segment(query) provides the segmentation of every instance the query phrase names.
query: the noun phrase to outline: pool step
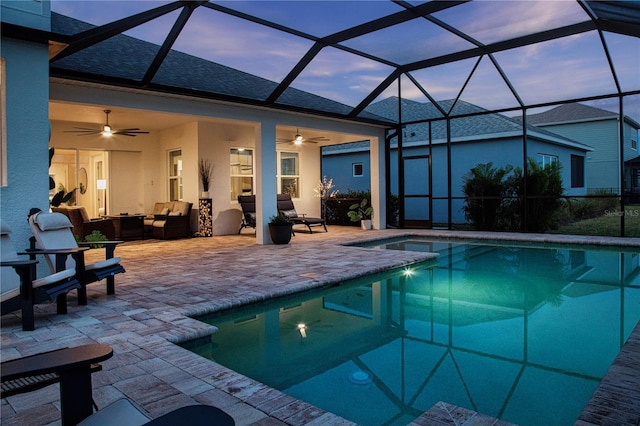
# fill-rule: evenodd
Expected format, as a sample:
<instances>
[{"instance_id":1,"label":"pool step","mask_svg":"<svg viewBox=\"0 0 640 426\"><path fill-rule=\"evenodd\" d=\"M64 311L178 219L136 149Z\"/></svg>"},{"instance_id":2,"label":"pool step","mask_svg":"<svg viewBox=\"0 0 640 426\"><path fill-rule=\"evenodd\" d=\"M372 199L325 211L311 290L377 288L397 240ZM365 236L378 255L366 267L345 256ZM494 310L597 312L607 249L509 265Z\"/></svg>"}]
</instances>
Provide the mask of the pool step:
<instances>
[{"instance_id":1,"label":"pool step","mask_svg":"<svg viewBox=\"0 0 640 426\"><path fill-rule=\"evenodd\" d=\"M407 426L425 426L436 425L441 426L448 425L481 426L491 425L494 426L517 426L511 423L478 413L474 411L443 402L438 402L429 410L413 421Z\"/></svg>"}]
</instances>

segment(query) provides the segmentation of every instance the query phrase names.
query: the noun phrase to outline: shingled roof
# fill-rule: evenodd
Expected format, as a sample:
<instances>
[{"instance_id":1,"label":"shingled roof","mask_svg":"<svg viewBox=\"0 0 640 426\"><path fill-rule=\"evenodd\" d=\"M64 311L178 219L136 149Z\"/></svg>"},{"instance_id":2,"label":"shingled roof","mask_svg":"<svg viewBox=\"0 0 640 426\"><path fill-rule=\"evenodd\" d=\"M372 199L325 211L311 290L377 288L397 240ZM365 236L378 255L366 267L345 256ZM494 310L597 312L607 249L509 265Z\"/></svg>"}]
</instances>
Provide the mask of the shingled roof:
<instances>
[{"instance_id":1,"label":"shingled roof","mask_svg":"<svg viewBox=\"0 0 640 426\"><path fill-rule=\"evenodd\" d=\"M582 121L591 121L601 119L617 118L619 115L613 112L590 106L579 103L563 104L542 113L527 115L527 122L534 125L546 125Z\"/></svg>"},{"instance_id":2,"label":"shingled roof","mask_svg":"<svg viewBox=\"0 0 640 426\"><path fill-rule=\"evenodd\" d=\"M618 119L619 115L614 112L578 103L571 103L562 105L541 113L528 115L527 120L528 124L539 126L570 123L614 119ZM640 123L625 115L624 117L625 121L636 129L640 129Z\"/></svg>"},{"instance_id":3,"label":"shingled roof","mask_svg":"<svg viewBox=\"0 0 640 426\"><path fill-rule=\"evenodd\" d=\"M490 113L486 110L476 105L458 99L455 105L456 114L476 114L486 112L486 114L468 116L451 119L451 141L469 141L512 137L522 135L522 121L495 113ZM442 117L441 111L432 104L402 99L403 121L412 121L423 120L427 117L432 118ZM527 125L528 136L538 138L554 144L569 146L590 152L591 147L571 139L532 125ZM403 127L403 142L408 145L417 145L425 143L429 137L429 125L425 123L414 123ZM381 116L386 117L392 120L397 120L397 112L399 99L395 97L390 97L370 105L366 110ZM446 140L446 123L444 119L431 122L431 138L436 143L440 143ZM359 142L355 144L346 144L324 147L323 153L327 154L338 151L345 152L349 150L367 150L370 145ZM454 99L439 101L440 108L448 112L454 103Z\"/></svg>"},{"instance_id":4,"label":"shingled roof","mask_svg":"<svg viewBox=\"0 0 640 426\"><path fill-rule=\"evenodd\" d=\"M455 104L454 109L457 115L474 114L480 114L451 119L451 140L468 140L490 137L507 137L522 133L522 124L519 120L496 113L490 113L485 109L473 104L458 99ZM410 121L423 120L427 118L443 118L440 110L432 104L403 99L402 103L403 112L402 121ZM588 150L589 146L529 124L527 130L529 135L569 145L581 147ZM371 105L366 110L392 120L397 113L398 97L391 97ZM428 125L423 123L405 125L404 141L408 143L428 140ZM432 140L446 140L446 125L445 120L437 120L432 122L431 127ZM441 108L445 111L449 111L455 103L453 99L438 101Z\"/></svg>"},{"instance_id":5,"label":"shingled roof","mask_svg":"<svg viewBox=\"0 0 640 426\"><path fill-rule=\"evenodd\" d=\"M189 88L193 95L206 97L208 93L227 96L229 100L241 102L243 98L264 101L276 88L278 83L239 70L177 51L171 50L149 85L161 89L165 87ZM122 82L141 80L161 46L125 35L119 34L64 58L51 62L51 72L55 77L57 69L89 76L94 75L99 82L106 75ZM335 101L297 89L289 87L282 95L276 104L291 105L316 111L329 111L347 115L353 108ZM79 33L96 27L95 26L57 13L51 13L52 31L68 35ZM378 121L386 120L371 113L364 112L361 116Z\"/></svg>"}]
</instances>

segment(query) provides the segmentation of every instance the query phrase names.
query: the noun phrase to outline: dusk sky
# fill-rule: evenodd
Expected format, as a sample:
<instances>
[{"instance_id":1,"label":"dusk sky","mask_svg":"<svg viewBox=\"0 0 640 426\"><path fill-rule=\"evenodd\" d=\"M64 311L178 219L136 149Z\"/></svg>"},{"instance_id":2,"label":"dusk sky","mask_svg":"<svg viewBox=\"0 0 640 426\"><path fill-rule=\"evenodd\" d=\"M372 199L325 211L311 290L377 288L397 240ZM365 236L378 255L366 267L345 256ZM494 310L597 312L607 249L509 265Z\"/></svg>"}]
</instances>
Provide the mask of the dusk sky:
<instances>
[{"instance_id":1,"label":"dusk sky","mask_svg":"<svg viewBox=\"0 0 640 426\"><path fill-rule=\"evenodd\" d=\"M614 93L616 89L598 34L590 32L498 53L494 56L524 101L529 104ZM173 49L279 82L313 45L311 41L202 7L194 13L174 45ZM532 30L543 30L585 21L588 17L575 0L544 1L495 1L475 1L434 14L437 19L462 30L477 40L486 44L525 34ZM364 1L236 1L220 2L224 6L320 37L402 10L400 6L388 1ZM324 48L291 86L354 106L394 70L390 66L334 48ZM472 44L424 19L416 19L404 24L345 41L344 46L360 50L398 64L404 64L470 48ZM52 10L96 25L101 25L170 2L160 1L51 0ZM491 61L484 57L462 95L462 99L489 109L518 106L516 101ZM413 76L437 99L455 98L475 64L474 59L413 72ZM623 90L640 90L640 39L609 33L604 34ZM161 45L178 15L177 11L129 31L127 35ZM640 96L635 96L625 103L625 113L640 122ZM404 97L423 102L427 100L406 78L402 84ZM603 108L617 110L617 100L605 100L591 104ZM393 85L381 97L397 95L397 86Z\"/></svg>"}]
</instances>

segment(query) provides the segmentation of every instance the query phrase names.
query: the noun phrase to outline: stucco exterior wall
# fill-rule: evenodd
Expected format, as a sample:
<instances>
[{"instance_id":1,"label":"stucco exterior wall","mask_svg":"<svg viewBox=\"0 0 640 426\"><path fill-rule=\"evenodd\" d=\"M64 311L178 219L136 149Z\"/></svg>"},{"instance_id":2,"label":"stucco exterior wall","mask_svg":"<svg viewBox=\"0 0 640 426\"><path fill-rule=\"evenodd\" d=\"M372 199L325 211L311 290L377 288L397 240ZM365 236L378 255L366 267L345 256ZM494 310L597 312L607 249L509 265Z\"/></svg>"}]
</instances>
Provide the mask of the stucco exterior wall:
<instances>
[{"instance_id":1,"label":"stucco exterior wall","mask_svg":"<svg viewBox=\"0 0 640 426\"><path fill-rule=\"evenodd\" d=\"M2 38L1 50L5 65L5 91L7 178L6 186L0 187L0 212L3 220L9 225L13 232L12 239L18 250L26 248L30 234L26 219L29 208L36 207L44 210L48 210L48 150L49 136L48 103L49 84L48 73L48 46ZM2 13L6 12L3 6Z\"/></svg>"}]
</instances>

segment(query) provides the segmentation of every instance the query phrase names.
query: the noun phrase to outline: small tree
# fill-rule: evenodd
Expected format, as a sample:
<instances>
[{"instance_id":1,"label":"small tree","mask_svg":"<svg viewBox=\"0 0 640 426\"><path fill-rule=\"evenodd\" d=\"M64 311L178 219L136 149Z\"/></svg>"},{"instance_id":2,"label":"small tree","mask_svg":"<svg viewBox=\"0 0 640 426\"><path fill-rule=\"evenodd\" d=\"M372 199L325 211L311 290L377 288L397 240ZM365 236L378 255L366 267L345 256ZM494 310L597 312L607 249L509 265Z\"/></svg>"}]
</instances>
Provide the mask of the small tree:
<instances>
[{"instance_id":1,"label":"small tree","mask_svg":"<svg viewBox=\"0 0 640 426\"><path fill-rule=\"evenodd\" d=\"M322 210L322 218L327 220L327 199L331 198L335 198L338 193L338 190L333 190L334 186L333 179L326 178L328 177L323 175L323 179L314 187L315 196L321 198Z\"/></svg>"},{"instance_id":2,"label":"small tree","mask_svg":"<svg viewBox=\"0 0 640 426\"><path fill-rule=\"evenodd\" d=\"M480 163L470 170L463 178L463 192L466 198L465 203L462 209L465 214L465 218L479 230L494 230L498 219L499 209L506 191L505 176L509 174L514 168L508 165L501 168L497 168L493 167L493 163Z\"/></svg>"}]
</instances>

